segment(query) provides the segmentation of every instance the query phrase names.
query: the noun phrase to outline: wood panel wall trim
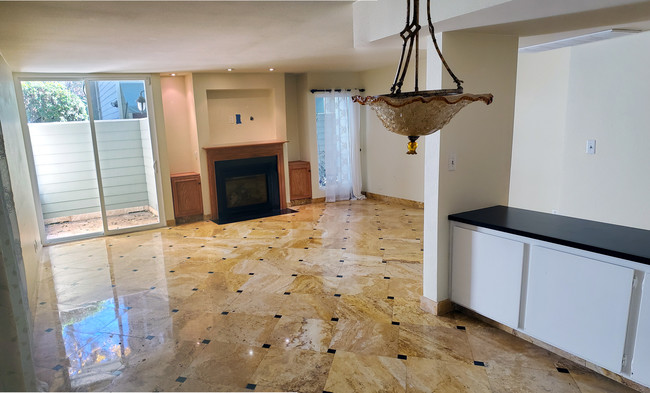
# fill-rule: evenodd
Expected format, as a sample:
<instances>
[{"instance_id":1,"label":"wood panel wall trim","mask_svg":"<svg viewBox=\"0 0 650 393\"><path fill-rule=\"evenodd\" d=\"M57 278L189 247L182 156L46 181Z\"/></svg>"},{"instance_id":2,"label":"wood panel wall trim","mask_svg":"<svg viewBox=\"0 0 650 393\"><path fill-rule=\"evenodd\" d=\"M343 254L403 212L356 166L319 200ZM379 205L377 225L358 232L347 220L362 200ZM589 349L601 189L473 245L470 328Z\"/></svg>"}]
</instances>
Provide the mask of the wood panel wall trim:
<instances>
[{"instance_id":1,"label":"wood panel wall trim","mask_svg":"<svg viewBox=\"0 0 650 393\"><path fill-rule=\"evenodd\" d=\"M277 156L278 175L280 202L281 209L286 209L287 205L285 184L286 180L285 178L283 146L287 141L274 141L272 142L263 142L252 144L243 144L227 145L203 148L206 152L208 171L210 196L211 214L212 219L218 219L218 214L217 195L216 190L215 163L217 161L273 156Z\"/></svg>"}]
</instances>

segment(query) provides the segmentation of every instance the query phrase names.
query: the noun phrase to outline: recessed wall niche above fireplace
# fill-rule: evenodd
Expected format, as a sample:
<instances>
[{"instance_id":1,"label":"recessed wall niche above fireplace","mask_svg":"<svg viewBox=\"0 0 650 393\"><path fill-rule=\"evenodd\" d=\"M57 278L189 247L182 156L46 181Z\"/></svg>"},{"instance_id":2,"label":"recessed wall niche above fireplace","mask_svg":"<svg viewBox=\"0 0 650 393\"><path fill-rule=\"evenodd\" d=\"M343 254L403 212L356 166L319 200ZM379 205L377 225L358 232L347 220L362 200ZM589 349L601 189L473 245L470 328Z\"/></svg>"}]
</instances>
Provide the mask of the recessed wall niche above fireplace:
<instances>
[{"instance_id":1,"label":"recessed wall niche above fireplace","mask_svg":"<svg viewBox=\"0 0 650 393\"><path fill-rule=\"evenodd\" d=\"M208 168L212 215L214 221L221 224L280 214L286 209L286 201L283 147L283 142L267 142L254 144L221 146L206 148Z\"/></svg>"}]
</instances>

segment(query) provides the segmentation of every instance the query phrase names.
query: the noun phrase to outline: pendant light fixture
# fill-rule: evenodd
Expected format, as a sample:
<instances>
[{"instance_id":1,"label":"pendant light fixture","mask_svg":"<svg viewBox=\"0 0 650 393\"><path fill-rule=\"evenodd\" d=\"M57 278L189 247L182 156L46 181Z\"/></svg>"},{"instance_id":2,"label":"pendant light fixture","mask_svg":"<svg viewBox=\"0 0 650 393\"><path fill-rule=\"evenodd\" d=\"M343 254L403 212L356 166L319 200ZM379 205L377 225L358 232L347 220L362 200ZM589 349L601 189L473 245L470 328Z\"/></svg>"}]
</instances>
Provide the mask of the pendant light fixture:
<instances>
[{"instance_id":1,"label":"pendant light fixture","mask_svg":"<svg viewBox=\"0 0 650 393\"><path fill-rule=\"evenodd\" d=\"M406 25L400 34L403 40L403 45L400 59L395 78L389 94L363 97L359 96L352 97L354 101L362 105L368 105L373 109L386 128L390 131L408 137L407 154L416 154L417 140L420 136L432 134L443 127L465 106L476 101L481 101L489 105L493 99L492 94L463 94L462 82L451 70L444 58L435 38L434 28L431 19L430 0L427 0L428 25L430 34L435 48L444 66L456 85L456 89L447 89L419 91L418 84L419 52L419 32L421 28L419 21L419 0L407 0L407 7ZM401 90L409 65L413 49L415 49L415 87L413 92L402 92ZM411 2L413 2L413 8L411 12Z\"/></svg>"}]
</instances>

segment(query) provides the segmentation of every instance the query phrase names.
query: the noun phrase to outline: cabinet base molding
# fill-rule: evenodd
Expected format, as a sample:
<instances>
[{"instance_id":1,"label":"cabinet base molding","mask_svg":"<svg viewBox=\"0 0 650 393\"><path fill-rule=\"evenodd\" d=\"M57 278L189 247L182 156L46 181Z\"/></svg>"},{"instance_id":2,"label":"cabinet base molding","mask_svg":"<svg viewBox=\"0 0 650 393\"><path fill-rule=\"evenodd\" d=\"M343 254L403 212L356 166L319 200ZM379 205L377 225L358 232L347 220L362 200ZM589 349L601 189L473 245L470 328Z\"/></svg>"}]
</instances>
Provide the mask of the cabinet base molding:
<instances>
[{"instance_id":1,"label":"cabinet base molding","mask_svg":"<svg viewBox=\"0 0 650 393\"><path fill-rule=\"evenodd\" d=\"M420 307L423 311L439 316L444 315L453 311L454 310L453 303L448 299L443 300L438 302L432 300L424 296L420 296Z\"/></svg>"},{"instance_id":2,"label":"cabinet base molding","mask_svg":"<svg viewBox=\"0 0 650 393\"><path fill-rule=\"evenodd\" d=\"M623 376L601 367L583 359L523 333L517 330L502 324L464 307L450 302L454 310L475 318L487 324L546 350L588 369L633 389L645 393L650 393L650 388L646 387Z\"/></svg>"},{"instance_id":3,"label":"cabinet base molding","mask_svg":"<svg viewBox=\"0 0 650 393\"><path fill-rule=\"evenodd\" d=\"M311 204L323 203L325 202L325 198L323 197L321 198L310 198L294 200L289 202L289 206L297 206Z\"/></svg>"},{"instance_id":4,"label":"cabinet base molding","mask_svg":"<svg viewBox=\"0 0 650 393\"><path fill-rule=\"evenodd\" d=\"M175 221L176 225L178 225L195 222L204 220L204 215L202 214L196 214L198 215L194 215L181 217L176 218Z\"/></svg>"}]
</instances>

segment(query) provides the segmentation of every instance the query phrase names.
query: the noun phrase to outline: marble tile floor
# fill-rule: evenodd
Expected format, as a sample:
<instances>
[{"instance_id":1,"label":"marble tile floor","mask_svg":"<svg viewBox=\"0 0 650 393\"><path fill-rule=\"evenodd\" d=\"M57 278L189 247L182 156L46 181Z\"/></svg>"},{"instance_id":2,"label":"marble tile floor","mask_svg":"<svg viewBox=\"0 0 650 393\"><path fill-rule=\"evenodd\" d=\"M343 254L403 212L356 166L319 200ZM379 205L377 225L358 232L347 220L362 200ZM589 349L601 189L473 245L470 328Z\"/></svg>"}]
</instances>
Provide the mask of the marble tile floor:
<instances>
[{"instance_id":1,"label":"marble tile floor","mask_svg":"<svg viewBox=\"0 0 650 393\"><path fill-rule=\"evenodd\" d=\"M225 225L203 222L47 247L48 259L41 267L34 331L34 355L38 378L52 391L213 391L384 392L627 392L632 390L547 351L458 312L438 317L419 310L419 298L422 292L423 210L367 200L298 206L297 213Z\"/></svg>"}]
</instances>

